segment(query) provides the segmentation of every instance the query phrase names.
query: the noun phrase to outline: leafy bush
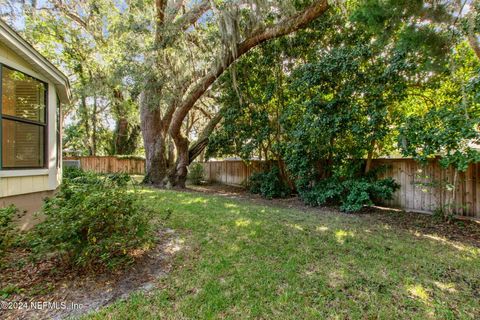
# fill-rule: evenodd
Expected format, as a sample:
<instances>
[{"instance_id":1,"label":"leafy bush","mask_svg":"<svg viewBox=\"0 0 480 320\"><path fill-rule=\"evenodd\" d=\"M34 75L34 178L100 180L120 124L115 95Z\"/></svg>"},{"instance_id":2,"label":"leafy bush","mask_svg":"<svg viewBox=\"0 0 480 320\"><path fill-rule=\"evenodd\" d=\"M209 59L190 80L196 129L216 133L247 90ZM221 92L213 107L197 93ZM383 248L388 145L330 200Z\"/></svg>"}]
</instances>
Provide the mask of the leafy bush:
<instances>
[{"instance_id":1,"label":"leafy bush","mask_svg":"<svg viewBox=\"0 0 480 320\"><path fill-rule=\"evenodd\" d=\"M314 206L321 205L340 205L341 211L352 212L359 211L365 206L369 206L384 200L388 200L392 198L393 194L400 186L391 178L382 179L378 180L366 178L360 178L344 180L335 177L322 180L312 188L300 191L302 198L306 203Z\"/></svg>"},{"instance_id":2,"label":"leafy bush","mask_svg":"<svg viewBox=\"0 0 480 320\"><path fill-rule=\"evenodd\" d=\"M15 227L13 221L15 215L17 214L18 210L15 206L12 205L4 208L0 208L0 256L4 250L9 247L12 242L13 238L14 238L15 232L14 233Z\"/></svg>"},{"instance_id":3,"label":"leafy bush","mask_svg":"<svg viewBox=\"0 0 480 320\"><path fill-rule=\"evenodd\" d=\"M193 163L189 168L188 178L191 182L191 183L195 185L199 185L201 184L203 180L204 172L203 166L199 163Z\"/></svg>"},{"instance_id":4,"label":"leafy bush","mask_svg":"<svg viewBox=\"0 0 480 320\"><path fill-rule=\"evenodd\" d=\"M82 177L86 175L86 172L79 168L75 167L64 167L63 170L63 179L74 179L78 177Z\"/></svg>"},{"instance_id":5,"label":"leafy bush","mask_svg":"<svg viewBox=\"0 0 480 320\"><path fill-rule=\"evenodd\" d=\"M251 193L259 194L264 197L268 199L277 198L283 198L289 196L291 192L290 188L284 183L281 177L279 167L274 166L269 170L264 172L260 172L252 174L248 181L248 188Z\"/></svg>"},{"instance_id":6,"label":"leafy bush","mask_svg":"<svg viewBox=\"0 0 480 320\"><path fill-rule=\"evenodd\" d=\"M115 183L116 185L121 187L125 187L131 182L133 182L131 178L128 174L124 173L113 173L115 174L111 174L107 175L107 177L110 181Z\"/></svg>"},{"instance_id":7,"label":"leafy bush","mask_svg":"<svg viewBox=\"0 0 480 320\"><path fill-rule=\"evenodd\" d=\"M302 198L305 203L313 206L324 205L333 205L339 202L344 191L344 189L342 185L338 179L332 179L324 179L317 182L313 188L307 189L300 189L299 192Z\"/></svg>"},{"instance_id":8,"label":"leafy bush","mask_svg":"<svg viewBox=\"0 0 480 320\"><path fill-rule=\"evenodd\" d=\"M113 268L133 260L131 253L136 249L147 249L153 242L153 227L150 222L151 216L148 211L140 205L136 193L127 188L125 175L116 175L102 176L92 173L86 173L78 169L72 170L65 170L65 179L58 193L52 199L47 199L42 209L47 218L44 222L36 226L31 236L33 251L38 257L42 257L49 253L53 252L57 254L69 265L82 268L103 267Z\"/></svg>"}]
</instances>

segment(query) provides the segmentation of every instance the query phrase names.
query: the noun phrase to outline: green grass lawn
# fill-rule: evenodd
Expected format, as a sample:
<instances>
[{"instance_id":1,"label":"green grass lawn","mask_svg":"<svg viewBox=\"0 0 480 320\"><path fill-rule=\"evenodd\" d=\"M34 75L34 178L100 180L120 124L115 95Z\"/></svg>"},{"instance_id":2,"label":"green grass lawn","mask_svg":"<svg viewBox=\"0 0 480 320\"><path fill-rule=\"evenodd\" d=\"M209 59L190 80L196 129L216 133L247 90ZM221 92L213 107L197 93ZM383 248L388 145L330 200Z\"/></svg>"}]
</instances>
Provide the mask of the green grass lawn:
<instances>
[{"instance_id":1,"label":"green grass lawn","mask_svg":"<svg viewBox=\"0 0 480 320\"><path fill-rule=\"evenodd\" d=\"M435 236L428 236L390 227L380 222L357 215L307 212L252 204L244 200L236 200L211 195L146 189L141 192L144 200L152 209L171 208L174 212L166 222L166 227L175 229L185 247L177 253L172 272L159 281L159 289L147 295L137 293L126 301L117 303L91 316L92 319L151 319L220 318L320 319L324 318L343 319L467 319L480 318L480 249L452 242Z\"/></svg>"}]
</instances>

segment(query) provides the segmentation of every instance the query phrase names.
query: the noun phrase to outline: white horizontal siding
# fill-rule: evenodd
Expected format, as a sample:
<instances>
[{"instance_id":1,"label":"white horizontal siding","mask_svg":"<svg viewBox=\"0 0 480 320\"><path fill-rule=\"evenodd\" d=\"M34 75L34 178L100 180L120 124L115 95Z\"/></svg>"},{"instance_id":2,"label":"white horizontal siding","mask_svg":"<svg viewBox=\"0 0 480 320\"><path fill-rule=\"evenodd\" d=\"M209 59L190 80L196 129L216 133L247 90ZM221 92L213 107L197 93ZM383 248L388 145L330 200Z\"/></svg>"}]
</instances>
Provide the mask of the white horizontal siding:
<instances>
[{"instance_id":1,"label":"white horizontal siding","mask_svg":"<svg viewBox=\"0 0 480 320\"><path fill-rule=\"evenodd\" d=\"M43 175L41 176L12 177L6 177L0 178L0 197L4 197L16 195L25 194L43 191L50 190L48 181L49 183L48 175Z\"/></svg>"}]
</instances>

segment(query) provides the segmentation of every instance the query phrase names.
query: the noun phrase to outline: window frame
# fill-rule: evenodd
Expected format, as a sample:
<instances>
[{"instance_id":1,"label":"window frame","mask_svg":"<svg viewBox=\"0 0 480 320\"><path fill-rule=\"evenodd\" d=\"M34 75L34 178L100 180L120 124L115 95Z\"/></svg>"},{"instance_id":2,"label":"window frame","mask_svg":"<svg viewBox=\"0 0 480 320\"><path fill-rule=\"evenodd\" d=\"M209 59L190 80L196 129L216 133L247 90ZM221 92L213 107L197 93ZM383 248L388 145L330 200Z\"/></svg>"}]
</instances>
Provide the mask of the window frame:
<instances>
[{"instance_id":1,"label":"window frame","mask_svg":"<svg viewBox=\"0 0 480 320\"><path fill-rule=\"evenodd\" d=\"M49 135L48 133L49 127L49 87L48 83L26 72L17 69L3 63L0 63L0 171L28 170L33 169L48 169L48 150L49 143L48 139ZM3 67L21 73L45 85L45 90L44 101L45 105L44 116L45 122L36 121L22 118L20 117L3 114ZM3 167L3 141L2 137L3 131L3 119L16 122L43 127L43 166L30 166L8 167Z\"/></svg>"}]
</instances>

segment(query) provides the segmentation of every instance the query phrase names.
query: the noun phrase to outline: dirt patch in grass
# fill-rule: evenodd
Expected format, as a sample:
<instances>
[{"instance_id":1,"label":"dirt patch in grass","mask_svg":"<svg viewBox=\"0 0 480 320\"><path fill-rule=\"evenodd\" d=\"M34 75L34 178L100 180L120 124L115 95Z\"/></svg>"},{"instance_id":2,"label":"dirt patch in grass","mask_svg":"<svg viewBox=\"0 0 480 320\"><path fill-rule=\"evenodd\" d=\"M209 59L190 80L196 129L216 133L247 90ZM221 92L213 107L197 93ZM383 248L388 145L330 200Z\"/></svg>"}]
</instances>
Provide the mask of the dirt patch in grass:
<instances>
[{"instance_id":1,"label":"dirt patch in grass","mask_svg":"<svg viewBox=\"0 0 480 320\"><path fill-rule=\"evenodd\" d=\"M37 263L28 262L28 252L20 249L8 253L4 260L6 261L0 271L0 290L2 305L0 309L0 319L62 319L70 317L83 315L119 300L125 299L135 292L149 292L157 286L157 280L170 272L172 256L183 248L178 237L173 230L167 229L159 232L157 246L153 249L143 254L131 265L115 272L105 272L101 274L87 273L79 273L74 270L67 270L59 268L59 263L52 259Z\"/></svg>"},{"instance_id":2,"label":"dirt patch in grass","mask_svg":"<svg viewBox=\"0 0 480 320\"><path fill-rule=\"evenodd\" d=\"M233 186L217 184L197 186L188 186L187 192L199 192L211 194L215 194L231 198L245 200L253 203L284 208L290 208L305 211L315 212L320 214L331 213L343 215L354 215L364 219L368 220L372 223L381 223L393 229L395 228L409 231L420 236L432 237L438 238L440 242L442 238L478 247L480 247L480 222L465 220L456 220L449 222L443 220L430 214L413 212L407 212L402 210L373 208L366 208L362 212L353 214L345 213L334 207L313 207L305 205L297 196L284 199L275 199L269 200L248 192L244 188Z\"/></svg>"}]
</instances>

